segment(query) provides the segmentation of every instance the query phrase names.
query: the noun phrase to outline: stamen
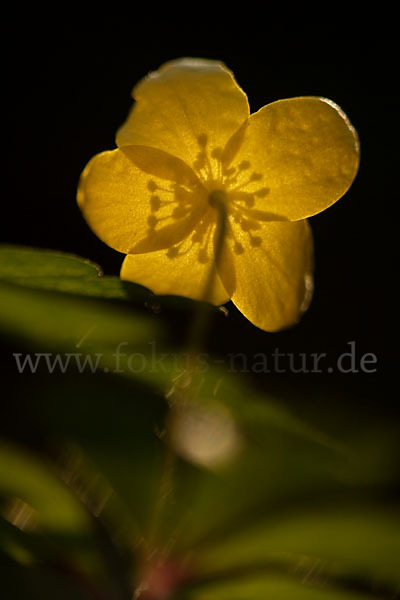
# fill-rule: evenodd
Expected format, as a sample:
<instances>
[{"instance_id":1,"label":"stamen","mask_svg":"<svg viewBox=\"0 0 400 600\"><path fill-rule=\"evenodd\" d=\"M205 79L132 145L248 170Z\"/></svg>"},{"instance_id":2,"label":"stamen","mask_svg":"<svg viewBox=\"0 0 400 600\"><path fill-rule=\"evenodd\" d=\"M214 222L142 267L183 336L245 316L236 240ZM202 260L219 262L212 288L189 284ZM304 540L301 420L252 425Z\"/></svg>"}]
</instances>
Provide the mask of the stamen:
<instances>
[{"instance_id":1,"label":"stamen","mask_svg":"<svg viewBox=\"0 0 400 600\"><path fill-rule=\"evenodd\" d=\"M150 199L150 203L152 212L156 212L160 209L161 205L161 200L159 196L153 195Z\"/></svg>"},{"instance_id":2,"label":"stamen","mask_svg":"<svg viewBox=\"0 0 400 600\"><path fill-rule=\"evenodd\" d=\"M250 183L257 181L260 181L263 177L262 173L253 172L249 178L248 179L248 180L233 188L232 189L231 191L236 191L246 186Z\"/></svg>"},{"instance_id":3,"label":"stamen","mask_svg":"<svg viewBox=\"0 0 400 600\"><path fill-rule=\"evenodd\" d=\"M148 190L153 192L159 188L154 180L149 180L147 184L147 186Z\"/></svg>"}]
</instances>

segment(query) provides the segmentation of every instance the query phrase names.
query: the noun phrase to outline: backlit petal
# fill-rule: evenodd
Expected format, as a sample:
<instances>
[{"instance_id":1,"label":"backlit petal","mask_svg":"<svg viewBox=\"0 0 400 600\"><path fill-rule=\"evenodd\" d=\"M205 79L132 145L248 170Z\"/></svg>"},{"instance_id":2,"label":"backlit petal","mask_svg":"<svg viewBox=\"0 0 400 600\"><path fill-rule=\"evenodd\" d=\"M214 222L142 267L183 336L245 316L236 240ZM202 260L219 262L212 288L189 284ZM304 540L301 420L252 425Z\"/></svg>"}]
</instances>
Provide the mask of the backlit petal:
<instances>
[{"instance_id":1,"label":"backlit petal","mask_svg":"<svg viewBox=\"0 0 400 600\"><path fill-rule=\"evenodd\" d=\"M312 292L313 247L311 230L306 220L297 222L279 221L262 223L256 232L243 231L236 222L230 224L230 234L226 240L219 264L219 271L221 278L235 305L254 325L266 331L276 331L294 324L308 306Z\"/></svg>"},{"instance_id":2,"label":"backlit petal","mask_svg":"<svg viewBox=\"0 0 400 600\"><path fill-rule=\"evenodd\" d=\"M118 251L126 253L147 252L170 247L177 243L190 233L208 206L206 193L189 167L181 161L161 151L138 147L126 149L126 154L117 149L96 155L87 165L81 176L78 193L78 203L88 223L99 238Z\"/></svg>"},{"instance_id":3,"label":"backlit petal","mask_svg":"<svg viewBox=\"0 0 400 600\"><path fill-rule=\"evenodd\" d=\"M208 168L206 163L217 162L212 159L213 154L218 155L229 139L248 117L249 109L246 95L237 84L231 72L221 62L199 59L181 59L166 63L158 71L151 73L135 87L132 94L136 101L125 123L117 133L116 141L119 147L130 145L143 145L158 148L184 160L194 169Z\"/></svg>"},{"instance_id":4,"label":"backlit petal","mask_svg":"<svg viewBox=\"0 0 400 600\"><path fill-rule=\"evenodd\" d=\"M229 299L229 295L222 283L216 269L214 260L213 239L216 230L206 216L195 232L175 246L166 250L142 254L130 254L125 258L121 270L121 279L141 284L151 290L158 295L178 295L197 300L207 301L217 305L225 304ZM211 279L212 285L208 285Z\"/></svg>"},{"instance_id":5,"label":"backlit petal","mask_svg":"<svg viewBox=\"0 0 400 600\"><path fill-rule=\"evenodd\" d=\"M357 172L359 160L359 144L357 134L346 116L339 107L329 100L316 97L304 97L277 101L264 107L252 115L226 146L223 156L224 166L228 187L251 195L254 200L254 207L293 220L299 220L316 214L330 206L342 196L350 186Z\"/></svg>"}]
</instances>

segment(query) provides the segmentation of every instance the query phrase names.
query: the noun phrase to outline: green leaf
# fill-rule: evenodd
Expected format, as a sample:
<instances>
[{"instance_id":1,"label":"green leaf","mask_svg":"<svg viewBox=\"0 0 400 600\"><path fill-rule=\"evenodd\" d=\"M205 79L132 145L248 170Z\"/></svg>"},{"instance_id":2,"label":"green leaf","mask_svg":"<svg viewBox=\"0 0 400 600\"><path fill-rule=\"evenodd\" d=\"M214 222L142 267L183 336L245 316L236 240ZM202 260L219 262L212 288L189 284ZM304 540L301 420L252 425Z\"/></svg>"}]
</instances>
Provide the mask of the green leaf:
<instances>
[{"instance_id":1,"label":"green leaf","mask_svg":"<svg viewBox=\"0 0 400 600\"><path fill-rule=\"evenodd\" d=\"M29 454L13 444L0 439L0 494L21 500L30 506L34 512L34 519L40 527L60 534L73 531L87 534L90 530L90 525L86 514L82 506L66 486L59 480L54 472L52 473L51 466Z\"/></svg>"},{"instance_id":2,"label":"green leaf","mask_svg":"<svg viewBox=\"0 0 400 600\"><path fill-rule=\"evenodd\" d=\"M242 532L199 552L196 559L197 568L207 576L228 570L234 573L243 569L250 572L269 565L272 572L279 570L279 565L286 569L288 574L296 574L300 577L307 577L308 582L317 585L321 580L346 587L345 581L361 582L372 590L375 586L394 591L400 584L400 576L398 568L398 558L400 554L400 513L392 507L378 506L353 505L349 502L333 506L329 505L283 511L283 514L261 520Z\"/></svg>"},{"instance_id":3,"label":"green leaf","mask_svg":"<svg viewBox=\"0 0 400 600\"><path fill-rule=\"evenodd\" d=\"M141 286L121 281L118 277L104 276L100 267L87 259L64 253L34 248L11 246L0 246L0 280L33 289L49 290L73 294L123 300L134 299L139 302L143 302L150 297L150 292Z\"/></svg>"},{"instance_id":4,"label":"green leaf","mask_svg":"<svg viewBox=\"0 0 400 600\"><path fill-rule=\"evenodd\" d=\"M234 576L230 581L226 581L206 584L177 596L175 600L262 600L266 599L281 600L365 600L370 596L354 590L331 589L322 580L315 588L306 581L293 581L290 575L286 578L275 574L241 577Z\"/></svg>"},{"instance_id":5,"label":"green leaf","mask_svg":"<svg viewBox=\"0 0 400 600\"><path fill-rule=\"evenodd\" d=\"M80 569L99 575L104 572L104 565L98 554L95 543L95 531L92 520L82 503L60 478L55 468L47 459L35 455L7 441L0 440L0 513L3 517L0 521L1 538L0 545L1 550L21 563L29 565L44 561L48 562L66 560Z\"/></svg>"},{"instance_id":6,"label":"green leaf","mask_svg":"<svg viewBox=\"0 0 400 600\"><path fill-rule=\"evenodd\" d=\"M99 277L97 267L81 259L67 255L27 249L3 248L0 252L0 328L17 348L17 369L24 365L30 369L30 360L23 351L19 352L19 344L34 351L33 361L35 365L38 354L51 350L51 355L43 356L37 364L51 373L76 366L79 370L102 371L123 373L129 377L151 380L164 387L169 385L174 368L174 355L168 358L160 369L152 368L156 342L160 344L162 332L166 331L166 323L147 308L152 307L153 297L143 288L122 282L117 278ZM114 302L116 298L131 299L135 302Z\"/></svg>"},{"instance_id":7,"label":"green leaf","mask_svg":"<svg viewBox=\"0 0 400 600\"><path fill-rule=\"evenodd\" d=\"M10 284L0 283L0 325L3 331L26 340L37 345L39 349L45 347L60 347L69 348L94 347L103 344L117 344L123 341L135 343L139 343L152 338L156 329L154 321L150 317L121 306L117 309L112 304L85 298L80 298L60 293L33 290Z\"/></svg>"},{"instance_id":8,"label":"green leaf","mask_svg":"<svg viewBox=\"0 0 400 600\"><path fill-rule=\"evenodd\" d=\"M57 466L43 456L34 454L10 442L0 441L0 516L0 563L10 560L16 563L11 571L20 569L22 581L13 581L15 585L43 579L44 590L54 577L66 576L66 585L69 578L87 581L96 581L98 585L111 588L114 584L112 572L109 568L109 560L104 551L104 544L99 544L99 529L89 510L95 506L95 487L99 488L99 484L93 473L69 488L63 479L71 480L78 475L70 466L68 471ZM98 501L105 499L98 495ZM79 490L79 498L75 491Z\"/></svg>"}]
</instances>

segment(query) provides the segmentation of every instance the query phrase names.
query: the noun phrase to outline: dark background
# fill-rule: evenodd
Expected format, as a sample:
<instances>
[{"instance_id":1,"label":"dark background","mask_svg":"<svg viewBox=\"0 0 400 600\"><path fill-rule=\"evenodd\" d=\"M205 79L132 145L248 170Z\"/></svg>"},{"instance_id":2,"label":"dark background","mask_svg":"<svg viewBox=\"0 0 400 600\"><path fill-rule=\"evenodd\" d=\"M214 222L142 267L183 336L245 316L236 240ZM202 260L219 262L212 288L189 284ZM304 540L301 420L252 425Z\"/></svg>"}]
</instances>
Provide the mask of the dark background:
<instances>
[{"instance_id":1,"label":"dark background","mask_svg":"<svg viewBox=\"0 0 400 600\"><path fill-rule=\"evenodd\" d=\"M399 107L395 55L389 46L370 49L371 44L345 43L340 36L298 42L246 30L231 37L221 29L183 32L161 24L130 23L97 27L58 26L56 33L36 25L26 32L19 31L9 54L12 80L7 92L11 101L7 120L12 129L8 145L10 189L6 205L10 210L3 242L60 250L87 257L101 265L106 274L118 274L123 257L99 241L87 226L77 207L75 197L79 175L88 160L98 152L115 147L114 136L131 107L130 90L138 80L168 60L186 55L224 60L248 96L252 112L273 100L302 95L320 95L331 99L342 107L359 133L361 144L361 167L351 190L333 207L310 220L315 239L316 267L314 300L300 324L284 333L266 334L253 326L229 303L229 318L217 313L213 321L214 330L207 343L207 349L220 356L239 351L250 357L258 352L269 354L277 347L281 353L328 353L328 364L333 364L339 355L349 350L348 342L355 341L357 357L367 352L377 355L377 373L267 374L256 378L256 384L283 396L296 390L296 406L301 413L302 405L331 417L326 403L332 396L355 424L364 414L390 420L397 411L397 374L399 354L397 344L397 270L398 138L396 134ZM161 318L173 319L176 342L184 337L189 319L161 302Z\"/></svg>"}]
</instances>

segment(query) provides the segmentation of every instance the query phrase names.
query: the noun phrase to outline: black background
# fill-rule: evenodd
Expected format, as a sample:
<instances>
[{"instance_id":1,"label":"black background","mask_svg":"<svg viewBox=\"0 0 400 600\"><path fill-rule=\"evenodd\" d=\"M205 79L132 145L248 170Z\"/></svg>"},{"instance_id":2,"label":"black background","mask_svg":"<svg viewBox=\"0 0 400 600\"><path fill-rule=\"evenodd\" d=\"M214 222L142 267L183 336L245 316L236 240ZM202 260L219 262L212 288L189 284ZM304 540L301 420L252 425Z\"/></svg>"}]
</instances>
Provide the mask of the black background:
<instances>
[{"instance_id":1,"label":"black background","mask_svg":"<svg viewBox=\"0 0 400 600\"><path fill-rule=\"evenodd\" d=\"M7 92L11 101L7 119L11 129L8 147L10 185L6 205L10 210L3 242L60 250L89 258L102 266L106 274L118 274L123 257L99 241L87 226L76 205L76 187L81 170L95 153L115 147L114 136L131 107L130 89L141 78L170 59L188 55L224 60L249 98L252 113L272 100L312 94L328 97L341 106L358 131L361 143L361 167L352 188L339 202L310 221L314 233L316 260L314 301L299 325L284 332L269 335L255 328L229 303L229 318L216 314L207 349L222 357L237 351L250 357L258 352L308 353L325 352L331 365L355 341L357 357L367 352L377 355L377 373L266 374L254 379L265 389L284 394L296 389L297 408L307 405L319 412L327 411L327 399L333 395L355 422L366 413L390 419L397 410L396 385L399 355L397 345L397 272L398 138L396 131L399 109L395 55L389 45L371 51L370 44L346 43L335 36L298 42L280 36L262 35L246 29L230 36L222 28L186 32L165 23L129 23L90 28L58 25L56 30L42 25L18 31L9 55L11 78ZM174 320L176 340L183 338L189 318L162 306L161 316Z\"/></svg>"}]
</instances>

